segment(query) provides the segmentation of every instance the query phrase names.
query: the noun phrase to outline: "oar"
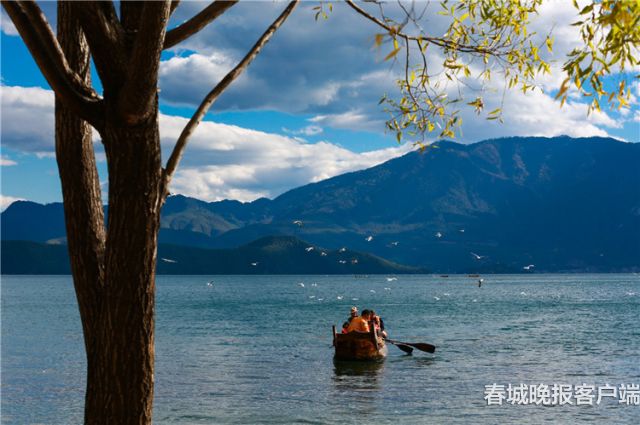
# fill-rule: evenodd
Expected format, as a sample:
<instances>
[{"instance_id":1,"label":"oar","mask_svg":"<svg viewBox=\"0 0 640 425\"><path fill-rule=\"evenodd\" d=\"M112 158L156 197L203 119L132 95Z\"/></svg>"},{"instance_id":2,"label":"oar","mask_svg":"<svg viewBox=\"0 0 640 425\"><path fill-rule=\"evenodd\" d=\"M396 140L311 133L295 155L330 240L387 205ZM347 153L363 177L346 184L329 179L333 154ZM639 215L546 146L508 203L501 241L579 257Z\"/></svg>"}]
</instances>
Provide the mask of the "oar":
<instances>
[{"instance_id":1,"label":"oar","mask_svg":"<svg viewBox=\"0 0 640 425\"><path fill-rule=\"evenodd\" d=\"M427 343L413 343L401 342L388 339L387 340L387 341L399 347L402 345L413 347L419 350L430 353L434 353L436 348L435 346Z\"/></svg>"},{"instance_id":2,"label":"oar","mask_svg":"<svg viewBox=\"0 0 640 425\"><path fill-rule=\"evenodd\" d=\"M397 343L388 339L386 339L384 340L396 346L403 351L408 354L412 354L413 350L413 348L407 345L399 343Z\"/></svg>"}]
</instances>

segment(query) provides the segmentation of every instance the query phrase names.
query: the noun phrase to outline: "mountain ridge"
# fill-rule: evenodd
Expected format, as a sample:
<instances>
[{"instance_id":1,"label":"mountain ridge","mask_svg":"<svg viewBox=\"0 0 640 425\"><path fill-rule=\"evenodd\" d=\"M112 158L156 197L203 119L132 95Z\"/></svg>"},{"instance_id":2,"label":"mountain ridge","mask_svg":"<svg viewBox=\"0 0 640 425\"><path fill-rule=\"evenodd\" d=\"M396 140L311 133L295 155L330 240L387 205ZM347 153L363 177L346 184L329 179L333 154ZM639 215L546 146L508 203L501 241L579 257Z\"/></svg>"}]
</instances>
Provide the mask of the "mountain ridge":
<instances>
[{"instance_id":1,"label":"mountain ridge","mask_svg":"<svg viewBox=\"0 0 640 425\"><path fill-rule=\"evenodd\" d=\"M160 243L210 248L238 247L265 236L295 236L332 250L344 246L404 264L450 273L463 270L516 271L529 264L535 264L539 271L627 271L640 269L640 168L640 145L601 137L575 139L564 136L553 138L501 138L465 145L447 141L438 142L423 153L415 151L370 168L340 175L293 189L271 200L263 198L249 203L230 201L206 202L180 195L170 196L163 210ZM24 224L11 212L13 205L3 213L3 240L7 226L12 240L26 235L34 239L33 225L28 232L17 231ZM39 242L61 240L58 224L54 229L40 232ZM49 217L40 215L40 223Z\"/></svg>"}]
</instances>

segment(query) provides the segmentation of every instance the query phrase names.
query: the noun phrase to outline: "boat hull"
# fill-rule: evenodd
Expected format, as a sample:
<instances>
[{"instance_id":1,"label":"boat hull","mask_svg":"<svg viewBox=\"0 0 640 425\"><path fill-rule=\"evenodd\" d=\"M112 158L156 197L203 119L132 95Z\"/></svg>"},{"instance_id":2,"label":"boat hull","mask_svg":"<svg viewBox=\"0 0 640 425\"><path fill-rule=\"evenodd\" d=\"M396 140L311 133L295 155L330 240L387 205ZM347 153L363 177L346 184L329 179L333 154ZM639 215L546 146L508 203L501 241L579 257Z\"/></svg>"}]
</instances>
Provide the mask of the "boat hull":
<instances>
[{"instance_id":1,"label":"boat hull","mask_svg":"<svg viewBox=\"0 0 640 425\"><path fill-rule=\"evenodd\" d=\"M383 340L375 336L375 330L368 333L362 332L352 332L345 334L339 334L335 332L335 327L334 325L333 343L335 350L335 359L340 360L370 361L381 360L385 358L387 354L387 348Z\"/></svg>"}]
</instances>

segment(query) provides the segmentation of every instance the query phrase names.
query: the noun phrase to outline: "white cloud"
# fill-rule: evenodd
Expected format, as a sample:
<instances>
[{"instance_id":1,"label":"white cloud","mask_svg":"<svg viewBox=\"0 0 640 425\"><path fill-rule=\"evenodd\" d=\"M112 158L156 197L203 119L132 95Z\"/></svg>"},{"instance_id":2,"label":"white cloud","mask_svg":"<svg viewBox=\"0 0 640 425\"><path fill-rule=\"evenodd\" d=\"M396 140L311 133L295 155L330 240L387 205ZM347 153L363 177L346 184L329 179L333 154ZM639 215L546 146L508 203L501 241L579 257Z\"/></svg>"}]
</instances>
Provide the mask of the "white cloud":
<instances>
[{"instance_id":1,"label":"white cloud","mask_svg":"<svg viewBox=\"0 0 640 425\"><path fill-rule=\"evenodd\" d=\"M297 130L290 129L283 127L282 130L286 133L295 135L314 136L323 133L323 128L319 126L315 125L309 125Z\"/></svg>"},{"instance_id":2,"label":"white cloud","mask_svg":"<svg viewBox=\"0 0 640 425\"><path fill-rule=\"evenodd\" d=\"M3 84L0 88L0 105L1 111L2 143L5 147L31 153L42 152L52 152L54 148L54 96L52 91L36 87L5 86Z\"/></svg>"},{"instance_id":3,"label":"white cloud","mask_svg":"<svg viewBox=\"0 0 640 425\"><path fill-rule=\"evenodd\" d=\"M0 14L0 31L6 35L11 36L20 36L15 26L9 17L2 11Z\"/></svg>"},{"instance_id":4,"label":"white cloud","mask_svg":"<svg viewBox=\"0 0 640 425\"><path fill-rule=\"evenodd\" d=\"M8 206L17 201L24 200L23 198L14 197L10 196L7 196L0 194L0 211L4 211Z\"/></svg>"},{"instance_id":5,"label":"white cloud","mask_svg":"<svg viewBox=\"0 0 640 425\"><path fill-rule=\"evenodd\" d=\"M17 165L17 162L11 159L4 155L0 156L0 166L13 166Z\"/></svg>"},{"instance_id":6,"label":"white cloud","mask_svg":"<svg viewBox=\"0 0 640 425\"><path fill-rule=\"evenodd\" d=\"M207 200L218 200L228 198L247 201L262 197L274 197L292 188L338 175L347 172L367 168L403 154L413 149L410 145L405 145L363 153L356 153L326 141L307 143L296 138L207 121L203 121L194 134L185 154L184 160L172 182L171 191ZM160 121L164 156L168 155L177 136L188 119L180 117L161 115Z\"/></svg>"}]
</instances>

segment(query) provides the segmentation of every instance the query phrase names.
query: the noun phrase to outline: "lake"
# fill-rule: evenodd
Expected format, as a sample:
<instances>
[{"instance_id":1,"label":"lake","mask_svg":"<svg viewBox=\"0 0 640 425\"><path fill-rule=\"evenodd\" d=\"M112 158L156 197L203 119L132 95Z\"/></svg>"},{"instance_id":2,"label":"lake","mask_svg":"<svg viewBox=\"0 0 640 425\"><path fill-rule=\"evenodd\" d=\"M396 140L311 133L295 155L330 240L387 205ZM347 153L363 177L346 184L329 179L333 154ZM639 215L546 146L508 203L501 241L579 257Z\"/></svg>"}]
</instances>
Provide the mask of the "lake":
<instances>
[{"instance_id":1,"label":"lake","mask_svg":"<svg viewBox=\"0 0 640 425\"><path fill-rule=\"evenodd\" d=\"M502 405L487 405L485 385L589 384L598 387L640 384L640 275L539 275L486 275L480 289L475 278L464 276L439 277L426 275L398 276L396 281L384 276L163 276L157 278L156 381L154 424L305 424L540 423L640 423L640 406L624 404L612 396L588 405L513 405L505 400ZM69 424L82 422L85 364L80 321L70 276L3 276L1 314L2 424ZM391 337L402 341L431 343L438 347L435 355L416 351L410 357L391 345L385 362L369 364L334 363L330 327L344 322L351 306L375 309L383 318Z\"/></svg>"}]
</instances>

